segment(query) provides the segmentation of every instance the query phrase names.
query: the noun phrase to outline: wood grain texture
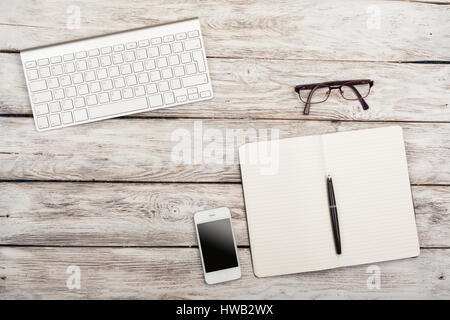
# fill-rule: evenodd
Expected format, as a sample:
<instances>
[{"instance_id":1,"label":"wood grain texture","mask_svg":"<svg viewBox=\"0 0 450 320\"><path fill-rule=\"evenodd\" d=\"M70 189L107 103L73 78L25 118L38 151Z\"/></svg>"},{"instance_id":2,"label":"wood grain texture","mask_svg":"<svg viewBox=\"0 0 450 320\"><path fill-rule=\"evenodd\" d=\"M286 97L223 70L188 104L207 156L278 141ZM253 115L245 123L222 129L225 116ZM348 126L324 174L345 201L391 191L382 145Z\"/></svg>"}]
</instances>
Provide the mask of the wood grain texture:
<instances>
[{"instance_id":1,"label":"wood grain texture","mask_svg":"<svg viewBox=\"0 0 450 320\"><path fill-rule=\"evenodd\" d=\"M234 59L209 58L209 63L212 82L214 90L214 99L207 101L134 115L132 116L158 117L195 118L300 119L355 120L367 121L386 120L401 121L450 121L450 77L450 65L380 63L360 62L301 61L283 60ZM334 92L327 102L314 105L309 116L303 115L303 105L292 88L299 84L321 82L333 79L369 78L374 80L375 84L366 100L370 106L369 110L363 111L359 102L344 100L338 92ZM19 54L0 54L0 78L9 80L0 83L0 114L31 114L27 91Z\"/></svg>"},{"instance_id":2,"label":"wood grain texture","mask_svg":"<svg viewBox=\"0 0 450 320\"><path fill-rule=\"evenodd\" d=\"M312 0L254 1L189 1L164 0L100 1L92 2L87 0L41 1L22 0L3 2L0 11L0 50L16 50L140 27L200 16L208 55L220 57L249 57L296 59L395 61L416 60L448 60L450 44L448 40L448 30L450 30L449 7L435 4L400 1L366 1L346 0L340 1L338 6L334 0L316 1ZM71 10L74 5L80 9L80 29L70 29L66 25L73 26L74 14Z\"/></svg>"},{"instance_id":3,"label":"wood grain texture","mask_svg":"<svg viewBox=\"0 0 450 320\"><path fill-rule=\"evenodd\" d=\"M1 247L0 252L0 299L78 299L82 298L93 299L117 298L126 299L281 299L374 299L378 298L397 299L430 298L445 299L450 298L450 283L448 271L450 270L450 250L422 250L420 256L416 258L387 262L377 264L381 273L381 286L379 290L368 290L367 281L371 274L367 272L367 265L348 267L339 269L260 279L254 277L252 270L249 249L240 249L239 254L242 272L242 279L235 281L210 287L204 283L198 249L162 248L37 248ZM72 265L80 267L81 275L80 290L66 288L67 277L66 269Z\"/></svg>"},{"instance_id":4,"label":"wood grain texture","mask_svg":"<svg viewBox=\"0 0 450 320\"><path fill-rule=\"evenodd\" d=\"M237 243L241 246L249 246L242 186L237 184L138 184L106 183L0 183L0 245L81 246L191 246L197 244L193 221L194 212L227 206L231 209L233 226ZM450 247L450 187L426 186L412 186L420 245L427 248L434 247Z\"/></svg>"},{"instance_id":5,"label":"wood grain texture","mask_svg":"<svg viewBox=\"0 0 450 320\"><path fill-rule=\"evenodd\" d=\"M265 140L277 137L275 133L281 138L378 127L393 125L388 122L348 122L273 120L258 121L232 120L209 120L125 119L115 119L36 134L32 118L0 117L0 180L64 180L141 181L164 182L176 181L191 182L240 182L240 175L237 154L237 146L256 139ZM404 132L411 184L450 184L450 167L447 162L450 157L450 124L440 123L401 123ZM185 146L184 154L190 163L177 161L181 146ZM215 155L212 151L214 135L217 135L216 145L220 146ZM203 148L194 148L194 144L201 141L203 132ZM194 130L200 133L194 135Z\"/></svg>"}]
</instances>

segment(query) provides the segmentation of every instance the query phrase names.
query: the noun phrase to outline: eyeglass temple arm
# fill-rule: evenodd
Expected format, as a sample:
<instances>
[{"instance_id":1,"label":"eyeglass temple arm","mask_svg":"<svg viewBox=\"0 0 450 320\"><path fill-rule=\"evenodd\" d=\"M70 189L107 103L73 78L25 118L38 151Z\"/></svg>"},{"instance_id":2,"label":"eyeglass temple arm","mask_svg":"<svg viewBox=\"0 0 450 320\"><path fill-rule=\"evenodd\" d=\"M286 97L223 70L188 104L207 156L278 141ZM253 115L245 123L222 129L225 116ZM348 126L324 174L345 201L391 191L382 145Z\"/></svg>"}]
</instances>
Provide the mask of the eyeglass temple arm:
<instances>
[{"instance_id":1,"label":"eyeglass temple arm","mask_svg":"<svg viewBox=\"0 0 450 320\"><path fill-rule=\"evenodd\" d=\"M353 90L362 106L363 110L365 110L369 109L369 107L365 100L362 97L357 89L352 85L346 85L348 86Z\"/></svg>"},{"instance_id":2,"label":"eyeglass temple arm","mask_svg":"<svg viewBox=\"0 0 450 320\"><path fill-rule=\"evenodd\" d=\"M310 109L312 96L314 93L319 87L320 86L315 86L310 92L307 99L303 113L304 115L308 115Z\"/></svg>"}]
</instances>

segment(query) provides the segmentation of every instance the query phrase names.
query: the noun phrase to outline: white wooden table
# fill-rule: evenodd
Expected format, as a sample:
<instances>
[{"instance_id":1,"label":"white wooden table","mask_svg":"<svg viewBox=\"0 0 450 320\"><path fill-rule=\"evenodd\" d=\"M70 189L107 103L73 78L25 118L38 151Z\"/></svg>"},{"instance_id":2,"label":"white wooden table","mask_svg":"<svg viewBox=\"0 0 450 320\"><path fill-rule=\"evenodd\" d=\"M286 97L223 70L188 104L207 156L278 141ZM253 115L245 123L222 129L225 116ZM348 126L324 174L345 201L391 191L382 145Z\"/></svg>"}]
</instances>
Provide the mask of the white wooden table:
<instances>
[{"instance_id":1,"label":"white wooden table","mask_svg":"<svg viewBox=\"0 0 450 320\"><path fill-rule=\"evenodd\" d=\"M0 222L0 299L31 298L128 298L151 299L184 298L293 298L308 299L331 298L450 298L450 64L450 6L443 2L298 0L224 1L169 0L97 1L45 1L17 0L0 3ZM193 133L195 122L205 129L279 129L281 138L398 124L403 126L422 255L417 258L379 263L381 284L379 289L368 286L367 265L303 274L260 279L253 276L238 163L174 164L170 157L177 142L171 138L178 128ZM18 52L25 48L187 18L200 16L215 95L214 100L39 134L35 131ZM205 286L194 231L193 214L198 211L227 205L232 211L243 275L241 280L215 286ZM367 101L371 109L362 111L358 102L345 101L334 94L326 103L312 106L309 117L302 114L303 107L292 90L296 84L368 77L376 82ZM80 289L66 287L71 265L81 270ZM75 16L80 9L80 27Z\"/></svg>"}]
</instances>

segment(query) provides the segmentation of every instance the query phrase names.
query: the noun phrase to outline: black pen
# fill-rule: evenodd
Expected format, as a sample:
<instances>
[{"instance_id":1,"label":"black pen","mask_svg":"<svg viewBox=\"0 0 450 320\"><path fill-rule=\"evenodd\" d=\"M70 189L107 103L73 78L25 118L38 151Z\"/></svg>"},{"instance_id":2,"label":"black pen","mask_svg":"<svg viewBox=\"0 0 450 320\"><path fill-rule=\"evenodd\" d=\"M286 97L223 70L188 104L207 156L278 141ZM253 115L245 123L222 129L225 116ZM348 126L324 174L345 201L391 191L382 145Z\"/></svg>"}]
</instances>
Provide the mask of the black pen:
<instances>
[{"instance_id":1,"label":"black pen","mask_svg":"<svg viewBox=\"0 0 450 320\"><path fill-rule=\"evenodd\" d=\"M328 198L330 214L331 221L332 225L334 241L335 245L336 252L337 254L341 254L341 245L340 236L339 225L338 216L335 198L332 180L330 174L328 174L327 180Z\"/></svg>"}]
</instances>

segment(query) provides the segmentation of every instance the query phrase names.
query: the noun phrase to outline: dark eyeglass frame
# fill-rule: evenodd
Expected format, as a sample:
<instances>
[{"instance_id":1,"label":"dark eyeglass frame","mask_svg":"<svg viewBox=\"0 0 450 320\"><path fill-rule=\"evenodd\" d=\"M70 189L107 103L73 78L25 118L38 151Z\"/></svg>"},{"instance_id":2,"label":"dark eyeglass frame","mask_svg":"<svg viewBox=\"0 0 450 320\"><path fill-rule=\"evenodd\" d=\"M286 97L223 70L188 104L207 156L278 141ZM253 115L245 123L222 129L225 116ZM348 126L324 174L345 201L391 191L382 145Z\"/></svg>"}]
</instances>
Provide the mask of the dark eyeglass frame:
<instances>
[{"instance_id":1,"label":"dark eyeglass frame","mask_svg":"<svg viewBox=\"0 0 450 320\"><path fill-rule=\"evenodd\" d=\"M359 100L364 111L370 108L364 99L364 98L368 96L373 85L375 81L368 79L359 79L357 80L352 80L334 81L318 83L302 85L298 85L295 87L295 91L299 96L300 100L305 103L305 107L303 112L305 115L309 115L310 105L323 102L327 100L330 94L332 89L338 89L344 99L349 100ZM315 102L311 102L311 99L315 91L320 88L328 88L327 96L323 101ZM346 86L352 89L355 94L357 98L353 99L346 98L343 94L342 87ZM369 84L369 91L363 98L359 91L355 87L355 85L361 85L363 84ZM310 90L307 101L303 101L300 94L300 90Z\"/></svg>"}]
</instances>

